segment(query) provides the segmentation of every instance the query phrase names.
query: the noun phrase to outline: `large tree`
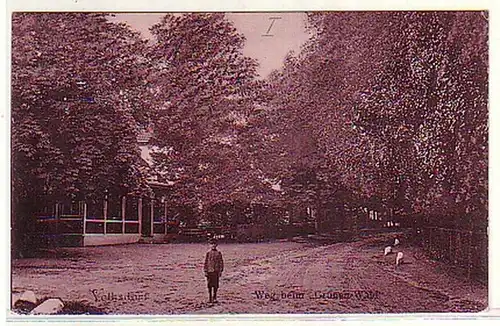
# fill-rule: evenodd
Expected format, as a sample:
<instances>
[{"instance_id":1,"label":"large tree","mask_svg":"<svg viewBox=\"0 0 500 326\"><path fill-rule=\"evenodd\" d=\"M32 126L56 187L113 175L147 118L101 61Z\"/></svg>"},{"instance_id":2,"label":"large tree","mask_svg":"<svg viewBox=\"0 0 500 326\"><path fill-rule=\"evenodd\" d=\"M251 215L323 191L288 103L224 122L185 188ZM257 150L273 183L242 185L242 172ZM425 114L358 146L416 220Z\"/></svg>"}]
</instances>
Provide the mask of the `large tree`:
<instances>
[{"instance_id":1,"label":"large tree","mask_svg":"<svg viewBox=\"0 0 500 326\"><path fill-rule=\"evenodd\" d=\"M149 105L147 71L144 58L145 42L125 26L109 22L104 14L82 13L14 13L12 20L12 86L11 99L12 121L12 180L13 218L17 225L33 225L29 220L40 204L46 204L49 200L67 197L76 199L103 198L105 192L124 194L133 191L146 191L143 165L141 161L136 139L138 125L146 119Z\"/></svg>"},{"instance_id":2,"label":"large tree","mask_svg":"<svg viewBox=\"0 0 500 326\"><path fill-rule=\"evenodd\" d=\"M230 198L231 194L238 193L246 182L251 170L250 162L246 160L247 152L242 134L246 133L250 127L251 117L259 97L261 85L256 79L257 62L243 55L242 50L246 39L222 13L167 15L151 29L156 41L148 54L153 71L151 75L156 84L155 95L158 107L152 121L154 125L154 137L153 142L160 150L153 154L156 168L164 173L163 178L175 181L175 201L196 206L201 202L207 204Z\"/></svg>"},{"instance_id":3,"label":"large tree","mask_svg":"<svg viewBox=\"0 0 500 326\"><path fill-rule=\"evenodd\" d=\"M283 68L273 73L269 78L270 89L274 96L271 103L280 126L279 131L280 139L287 152L288 170L288 184L298 201L305 205L320 206L328 206L333 203L340 204L340 192L370 196L381 190L375 184L376 157L379 149L377 145L366 141L353 127L355 99L359 91L370 82L369 72L377 58L383 57L384 53L373 52L369 49L385 37L380 28L383 23L382 14L371 15L367 13L315 13L308 16L311 38L299 54L290 53L285 59ZM305 188L303 182L296 183L294 180L304 179L300 175L310 175L312 179ZM353 196L341 200L345 203L356 205L352 200ZM307 171L314 171L314 176Z\"/></svg>"},{"instance_id":4,"label":"large tree","mask_svg":"<svg viewBox=\"0 0 500 326\"><path fill-rule=\"evenodd\" d=\"M396 191L399 195L397 206L404 206L404 202L411 204L413 210L457 214L479 209L484 211L486 206L487 174L487 22L483 12L462 13L452 12L440 12L420 13L410 12L403 15L402 28L390 34L393 41L392 58L376 76L377 86L368 90L367 96L361 99L359 107L360 123L370 135L379 137L386 147L384 164L392 174L392 180L397 180Z\"/></svg>"},{"instance_id":5,"label":"large tree","mask_svg":"<svg viewBox=\"0 0 500 326\"><path fill-rule=\"evenodd\" d=\"M316 178L332 188L323 194L316 192L315 196L327 200L336 198L334 190L337 181L352 191L368 197L378 198L383 206L410 211L424 211L428 213L440 209L451 214L486 208L487 122L487 22L483 12L460 13L454 12L336 12L309 14L308 21L313 37L297 56L289 55L283 69L271 75L270 84L276 95L272 102L285 125L308 138L317 150L309 151L304 162L309 169L316 171Z\"/></svg>"}]
</instances>

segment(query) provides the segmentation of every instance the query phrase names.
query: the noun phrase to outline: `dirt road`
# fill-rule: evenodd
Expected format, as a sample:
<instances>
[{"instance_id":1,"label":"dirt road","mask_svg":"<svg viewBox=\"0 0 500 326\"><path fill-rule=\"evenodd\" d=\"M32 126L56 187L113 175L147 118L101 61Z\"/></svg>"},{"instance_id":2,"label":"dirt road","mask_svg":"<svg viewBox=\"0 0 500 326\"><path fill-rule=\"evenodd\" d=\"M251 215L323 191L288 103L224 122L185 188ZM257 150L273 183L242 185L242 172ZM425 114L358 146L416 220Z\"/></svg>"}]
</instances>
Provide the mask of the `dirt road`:
<instances>
[{"instance_id":1,"label":"dirt road","mask_svg":"<svg viewBox=\"0 0 500 326\"><path fill-rule=\"evenodd\" d=\"M225 271L222 277L218 304L209 304L202 270L204 254L209 247L201 244L145 244L64 249L46 257L14 260L12 266L12 288L14 295L29 289L34 290L38 296L55 296L67 300L85 300L111 314L180 314L255 313L377 313L481 311L487 307L487 286L462 279L447 271L445 265L420 257L418 250L404 245L400 248L405 254L406 263L396 269L394 265L395 255L384 257L381 243L369 238L358 242L318 245L290 242L279 242L252 244L221 244L219 248L225 258Z\"/></svg>"}]
</instances>

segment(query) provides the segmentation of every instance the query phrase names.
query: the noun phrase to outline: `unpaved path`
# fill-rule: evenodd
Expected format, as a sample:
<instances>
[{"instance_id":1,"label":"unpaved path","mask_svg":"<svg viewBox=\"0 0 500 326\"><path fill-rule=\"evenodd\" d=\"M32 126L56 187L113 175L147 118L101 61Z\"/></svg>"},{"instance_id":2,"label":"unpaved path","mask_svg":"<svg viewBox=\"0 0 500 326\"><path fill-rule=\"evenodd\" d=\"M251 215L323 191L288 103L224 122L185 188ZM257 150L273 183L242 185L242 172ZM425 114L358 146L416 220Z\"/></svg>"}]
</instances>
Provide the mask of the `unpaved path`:
<instances>
[{"instance_id":1,"label":"unpaved path","mask_svg":"<svg viewBox=\"0 0 500 326\"><path fill-rule=\"evenodd\" d=\"M262 313L380 313L480 311L487 307L487 286L464 280L450 274L443 265L420 257L417 249L402 246L400 250L405 252L406 264L396 269L393 264L394 256L382 256L383 247L371 238L360 241L319 246L290 242L278 242L254 244L222 244L218 247L225 257L225 271L222 277L218 304L209 304L202 270L203 258L208 246L200 244L145 244L63 249L47 257L14 260L12 266L12 288L14 295L28 289L34 290L38 296L53 296L68 300L84 300L112 314L163 314Z\"/></svg>"}]
</instances>

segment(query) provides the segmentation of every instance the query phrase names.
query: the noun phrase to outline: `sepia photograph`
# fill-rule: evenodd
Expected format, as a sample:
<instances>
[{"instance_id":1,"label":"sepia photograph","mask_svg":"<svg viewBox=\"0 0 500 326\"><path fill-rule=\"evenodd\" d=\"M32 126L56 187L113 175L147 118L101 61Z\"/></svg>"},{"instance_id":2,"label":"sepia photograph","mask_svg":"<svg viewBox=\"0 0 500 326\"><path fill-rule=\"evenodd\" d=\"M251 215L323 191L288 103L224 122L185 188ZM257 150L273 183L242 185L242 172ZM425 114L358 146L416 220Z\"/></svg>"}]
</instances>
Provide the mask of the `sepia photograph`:
<instances>
[{"instance_id":1,"label":"sepia photograph","mask_svg":"<svg viewBox=\"0 0 500 326\"><path fill-rule=\"evenodd\" d=\"M11 315L123 315L340 314L476 313L488 311L488 198L489 12L485 10L423 11L342 11L208 12L11 12L10 50L10 213Z\"/></svg>"}]
</instances>

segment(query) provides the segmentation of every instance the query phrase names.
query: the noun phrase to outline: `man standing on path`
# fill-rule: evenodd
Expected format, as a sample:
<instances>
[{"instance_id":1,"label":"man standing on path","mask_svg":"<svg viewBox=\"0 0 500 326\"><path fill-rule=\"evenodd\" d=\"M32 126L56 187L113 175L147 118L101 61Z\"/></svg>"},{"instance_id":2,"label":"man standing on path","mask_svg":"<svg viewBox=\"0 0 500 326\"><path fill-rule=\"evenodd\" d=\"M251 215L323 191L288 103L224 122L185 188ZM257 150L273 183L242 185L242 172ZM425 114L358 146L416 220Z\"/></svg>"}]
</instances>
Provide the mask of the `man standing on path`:
<instances>
[{"instance_id":1,"label":"man standing on path","mask_svg":"<svg viewBox=\"0 0 500 326\"><path fill-rule=\"evenodd\" d=\"M219 285L219 279L222 273L223 269L223 262L222 253L217 250L217 244L214 239L210 241L211 249L206 254L204 266L204 272L207 279L209 295L209 302L212 303L212 302L217 303L217 292Z\"/></svg>"}]
</instances>

